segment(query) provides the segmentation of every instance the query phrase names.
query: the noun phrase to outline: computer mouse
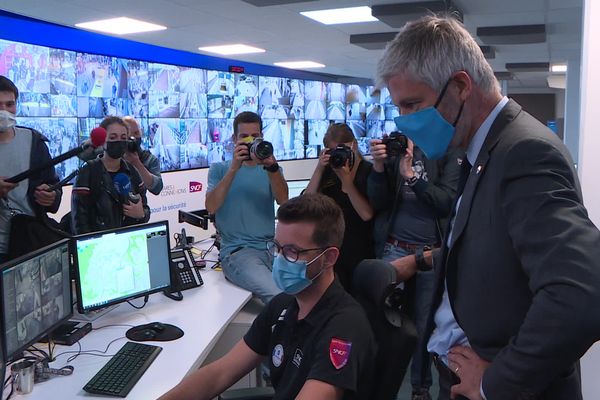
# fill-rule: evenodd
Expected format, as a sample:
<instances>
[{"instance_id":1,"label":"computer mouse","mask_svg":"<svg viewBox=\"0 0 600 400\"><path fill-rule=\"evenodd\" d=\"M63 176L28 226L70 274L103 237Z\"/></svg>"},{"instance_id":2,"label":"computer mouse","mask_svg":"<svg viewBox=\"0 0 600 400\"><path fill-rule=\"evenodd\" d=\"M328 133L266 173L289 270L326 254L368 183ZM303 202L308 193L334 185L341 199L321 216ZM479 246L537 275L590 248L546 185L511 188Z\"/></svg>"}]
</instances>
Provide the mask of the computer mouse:
<instances>
[{"instance_id":1,"label":"computer mouse","mask_svg":"<svg viewBox=\"0 0 600 400\"><path fill-rule=\"evenodd\" d=\"M141 333L141 335L144 341L145 340L153 339L157 336L157 332L155 330L151 329L144 329Z\"/></svg>"},{"instance_id":2,"label":"computer mouse","mask_svg":"<svg viewBox=\"0 0 600 400\"><path fill-rule=\"evenodd\" d=\"M165 329L165 325L162 323L158 322L154 322L154 323L149 324L148 328L153 330L156 332L160 332L164 330Z\"/></svg>"}]
</instances>

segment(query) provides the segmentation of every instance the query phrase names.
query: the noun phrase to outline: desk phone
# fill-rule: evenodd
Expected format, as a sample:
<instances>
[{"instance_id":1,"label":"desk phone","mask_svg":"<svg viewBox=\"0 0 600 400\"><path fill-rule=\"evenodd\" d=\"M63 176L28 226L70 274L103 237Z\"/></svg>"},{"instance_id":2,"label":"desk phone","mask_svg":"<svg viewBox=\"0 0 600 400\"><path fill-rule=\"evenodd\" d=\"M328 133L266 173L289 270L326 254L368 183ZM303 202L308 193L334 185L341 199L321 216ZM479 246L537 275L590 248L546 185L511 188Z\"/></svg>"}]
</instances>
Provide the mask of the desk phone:
<instances>
[{"instance_id":1,"label":"desk phone","mask_svg":"<svg viewBox=\"0 0 600 400\"><path fill-rule=\"evenodd\" d=\"M172 283L171 291L173 292L186 290L203 285L203 281L200 274L200 266L195 263L193 255L189 249L174 249L170 252Z\"/></svg>"}]
</instances>

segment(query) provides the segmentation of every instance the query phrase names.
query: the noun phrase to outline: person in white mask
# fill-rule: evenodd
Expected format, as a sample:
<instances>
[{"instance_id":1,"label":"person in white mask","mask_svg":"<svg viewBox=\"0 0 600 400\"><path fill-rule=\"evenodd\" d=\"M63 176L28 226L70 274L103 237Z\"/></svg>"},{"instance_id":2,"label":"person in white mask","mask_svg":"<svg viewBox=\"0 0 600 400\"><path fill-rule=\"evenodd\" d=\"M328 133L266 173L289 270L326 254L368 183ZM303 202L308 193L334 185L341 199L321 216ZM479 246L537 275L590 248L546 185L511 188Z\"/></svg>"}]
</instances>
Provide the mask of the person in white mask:
<instances>
[{"instance_id":1,"label":"person in white mask","mask_svg":"<svg viewBox=\"0 0 600 400\"><path fill-rule=\"evenodd\" d=\"M39 132L33 129L16 126L16 103L18 96L18 90L12 81L5 77L0 75L0 263L8 260L11 220L14 215L23 214L47 219L46 212L57 212L61 199L62 193L61 189L47 190L53 184L59 182L54 167L50 167L31 177L15 184L5 181L10 177L43 164L51 158L46 142L49 140Z\"/></svg>"}]
</instances>

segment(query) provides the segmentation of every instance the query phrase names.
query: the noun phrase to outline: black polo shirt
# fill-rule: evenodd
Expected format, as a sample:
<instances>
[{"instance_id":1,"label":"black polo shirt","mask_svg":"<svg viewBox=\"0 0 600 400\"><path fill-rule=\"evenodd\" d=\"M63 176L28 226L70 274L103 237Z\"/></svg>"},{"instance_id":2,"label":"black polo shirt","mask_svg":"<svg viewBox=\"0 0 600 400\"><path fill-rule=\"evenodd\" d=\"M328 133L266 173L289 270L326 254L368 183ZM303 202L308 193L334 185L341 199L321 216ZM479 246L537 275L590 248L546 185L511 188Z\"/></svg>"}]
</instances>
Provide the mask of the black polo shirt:
<instances>
[{"instance_id":1,"label":"black polo shirt","mask_svg":"<svg viewBox=\"0 0 600 400\"><path fill-rule=\"evenodd\" d=\"M268 357L272 382L276 392L274 399L291 399L296 397L307 379L313 379L325 382L345 390L343 399L368 399L376 347L368 320L362 308L342 287L339 282L335 280L307 316L301 320L297 320L298 304L293 296L280 294L273 298L254 321L250 329L244 337L246 344L257 353Z\"/></svg>"}]
</instances>

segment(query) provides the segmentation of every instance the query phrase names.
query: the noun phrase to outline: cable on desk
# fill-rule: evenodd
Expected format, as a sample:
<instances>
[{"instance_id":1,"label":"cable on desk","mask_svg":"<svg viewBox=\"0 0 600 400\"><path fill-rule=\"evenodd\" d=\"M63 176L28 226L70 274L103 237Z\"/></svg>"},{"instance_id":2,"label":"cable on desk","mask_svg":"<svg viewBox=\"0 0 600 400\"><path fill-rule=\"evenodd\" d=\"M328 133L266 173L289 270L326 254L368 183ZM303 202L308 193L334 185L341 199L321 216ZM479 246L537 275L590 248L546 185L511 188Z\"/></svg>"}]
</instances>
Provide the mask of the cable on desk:
<instances>
[{"instance_id":1,"label":"cable on desk","mask_svg":"<svg viewBox=\"0 0 600 400\"><path fill-rule=\"evenodd\" d=\"M98 330L109 327L125 327L130 328L135 327L135 325L123 324L107 324L109 325L99 326L101 327L92 328L92 330Z\"/></svg>"},{"instance_id":2,"label":"cable on desk","mask_svg":"<svg viewBox=\"0 0 600 400\"><path fill-rule=\"evenodd\" d=\"M42 355L44 359L51 359L51 352L50 355L43 350L37 348L36 346L32 345L27 349L24 351L26 351L33 355L35 358L35 353L33 352L36 352Z\"/></svg>"},{"instance_id":3,"label":"cable on desk","mask_svg":"<svg viewBox=\"0 0 600 400\"><path fill-rule=\"evenodd\" d=\"M119 340L127 338L125 336L121 336L109 342L104 350L87 350L83 351L81 347L81 343L78 341L77 343L79 348L78 351L66 351L59 354L55 357L57 358L60 356L67 354L71 354L76 353L69 357L66 362L68 363L72 361L81 355L86 355L102 357L111 357L115 355L113 353L112 355L106 354L108 350L113 343ZM99 353L101 354L94 354Z\"/></svg>"},{"instance_id":4,"label":"cable on desk","mask_svg":"<svg viewBox=\"0 0 600 400\"><path fill-rule=\"evenodd\" d=\"M127 300L127 303L132 306L132 307L136 309L140 309L144 308L144 307L147 303L149 299L149 295L145 295L144 298L144 302L142 306L137 306L132 303L130 302L132 301Z\"/></svg>"},{"instance_id":5,"label":"cable on desk","mask_svg":"<svg viewBox=\"0 0 600 400\"><path fill-rule=\"evenodd\" d=\"M3 397L4 393L4 392L10 381L11 389L7 397L6 396L6 400L10 399L13 394L14 390L14 386L12 380L12 374L8 374L10 375L5 379L3 387L2 396L0 396L0 398Z\"/></svg>"}]
</instances>

